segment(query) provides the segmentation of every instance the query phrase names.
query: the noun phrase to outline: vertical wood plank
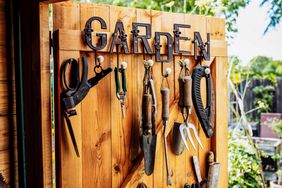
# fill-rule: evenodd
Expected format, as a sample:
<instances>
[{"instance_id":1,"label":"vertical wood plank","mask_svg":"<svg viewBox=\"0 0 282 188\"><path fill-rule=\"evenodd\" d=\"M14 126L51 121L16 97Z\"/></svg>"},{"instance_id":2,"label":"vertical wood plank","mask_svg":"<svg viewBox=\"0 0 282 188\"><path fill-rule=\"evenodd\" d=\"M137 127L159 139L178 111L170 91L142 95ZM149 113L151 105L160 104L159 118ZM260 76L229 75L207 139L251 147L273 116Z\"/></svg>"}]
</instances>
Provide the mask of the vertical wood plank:
<instances>
[{"instance_id":1,"label":"vertical wood plank","mask_svg":"<svg viewBox=\"0 0 282 188\"><path fill-rule=\"evenodd\" d=\"M79 6L81 5L77 3L67 2L63 2L61 3L57 3L53 5L53 31L64 28L65 29L80 29L80 11Z\"/></svg>"},{"instance_id":2,"label":"vertical wood plank","mask_svg":"<svg viewBox=\"0 0 282 188\"><path fill-rule=\"evenodd\" d=\"M58 55L54 65L56 75L55 76L57 85L55 85L56 91L55 96L56 94L56 105L57 103L56 110L56 128L58 136L57 148L56 152L58 156L56 157L60 160L56 163L59 175L57 177L59 187L78 187L76 188L82 187L82 160L83 156L82 147L82 122L81 124L82 119L81 115L82 113L81 108L81 104L76 106L77 115L70 117L70 119L80 154L80 158L77 157L70 137L68 128L62 113L59 105L61 100L60 99L60 93L62 92L62 88L60 76L57 74L60 74L61 66L67 59L72 58L79 59L80 55L78 51L60 51Z\"/></svg>"},{"instance_id":3,"label":"vertical wood plank","mask_svg":"<svg viewBox=\"0 0 282 188\"><path fill-rule=\"evenodd\" d=\"M211 40L225 40L225 20L221 18L207 17L207 33L210 33L210 36Z\"/></svg>"},{"instance_id":4,"label":"vertical wood plank","mask_svg":"<svg viewBox=\"0 0 282 188\"><path fill-rule=\"evenodd\" d=\"M225 154L228 154L228 144L227 146L228 140L228 97L227 95L228 91L227 75L228 67L228 57L217 57L213 66L214 70L215 68L214 75L215 80L214 82L216 107L215 122L216 124L215 129L215 133L212 140L213 144L212 147L215 153L215 158L217 162L221 163L221 169L219 179L219 187L228 187L228 159Z\"/></svg>"},{"instance_id":5,"label":"vertical wood plank","mask_svg":"<svg viewBox=\"0 0 282 188\"><path fill-rule=\"evenodd\" d=\"M115 80L113 76L111 79L111 88L113 88L113 92L111 92L111 113L112 145L112 187L119 187L122 183L128 172L131 166L130 157L130 151L131 129L131 125L133 122L132 113L133 115L133 96L132 92L133 76L132 67L134 64L131 60L131 56L127 55L121 54L119 59L120 63L124 60L128 65L126 69L127 91L127 95L125 103L126 116L125 119L122 119L121 112L121 106L119 101L116 96L115 89ZM128 38L130 39L130 33L133 21L136 21L136 10L131 8L126 8L110 6L110 11L111 14L110 19L110 30L114 31L117 20L121 20L124 25L125 33L128 34ZM112 56L112 64L115 68L117 61L115 52ZM129 50L131 45L128 40L128 41Z\"/></svg>"},{"instance_id":6,"label":"vertical wood plank","mask_svg":"<svg viewBox=\"0 0 282 188\"><path fill-rule=\"evenodd\" d=\"M109 104L111 91L110 84L110 75L107 75L107 77L103 78L98 84L91 89L85 98L82 102L82 136L83 142L82 149L83 155L82 160L83 176L83 187L111 187L111 174L109 173L111 170L111 141L110 118L110 102ZM94 58L92 53L91 56L87 58L89 67L89 78L94 77ZM105 68L109 67L110 63L109 58L105 56L105 60L102 65Z\"/></svg>"},{"instance_id":7,"label":"vertical wood plank","mask_svg":"<svg viewBox=\"0 0 282 188\"><path fill-rule=\"evenodd\" d=\"M51 120L51 106L50 97L51 99L50 90L51 87L50 82L50 46L49 41L50 43L49 36L49 6L46 4L40 3L40 47L41 77L41 91L42 95L41 102L41 106L43 110L41 124L42 128L42 132L43 138L42 136L43 154L43 169L44 167L43 176L44 176L43 181L44 187L52 187L52 155Z\"/></svg>"}]
</instances>

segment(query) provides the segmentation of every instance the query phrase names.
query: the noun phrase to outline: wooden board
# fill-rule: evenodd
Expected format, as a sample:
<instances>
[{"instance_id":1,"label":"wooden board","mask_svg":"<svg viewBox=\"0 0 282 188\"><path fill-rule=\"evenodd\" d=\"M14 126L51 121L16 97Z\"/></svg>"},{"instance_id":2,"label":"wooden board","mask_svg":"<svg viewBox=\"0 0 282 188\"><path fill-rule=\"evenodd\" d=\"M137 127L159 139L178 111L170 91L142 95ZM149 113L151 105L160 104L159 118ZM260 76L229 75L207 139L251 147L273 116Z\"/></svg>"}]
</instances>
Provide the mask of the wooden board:
<instances>
[{"instance_id":1,"label":"wooden board","mask_svg":"<svg viewBox=\"0 0 282 188\"><path fill-rule=\"evenodd\" d=\"M62 63L69 58L80 58L87 55L89 70L88 77L94 76L93 70L94 58L93 52L86 46L83 40L83 31L86 21L92 16L98 16L103 18L107 24L107 30L102 30L95 22L92 26L95 32L103 32L107 33L109 43L117 20L121 20L128 35L128 44L131 49L131 28L133 22L151 23L152 27L152 37L158 31L173 33L173 23L191 24L191 29L183 30L183 34L188 35L193 38L193 31L199 31L205 42L207 32L211 33L211 50L212 60L203 64L211 65L212 75L214 79L216 92L216 126L221 125L220 129L224 134L216 132L213 139L206 138L194 110L189 120L197 129L201 140L204 146L203 150L196 144L198 150L194 150L190 144L190 152L185 150L181 156L175 156L171 150L171 134L169 133L173 126L174 122L182 122L183 120L177 104L179 95L178 82L178 76L180 69L178 62L179 56L175 54L172 62L164 64L164 68L171 67L174 73L168 78L171 91L170 100L170 119L167 133L171 175L173 184L169 187L183 187L185 183L192 183L196 181L192 165L191 157L195 155L199 157L202 176L206 175L206 154L212 149L216 154L217 160L222 163L222 168L220 182L220 187L227 187L227 110L227 99L219 100L227 94L226 78L223 76L227 70L227 42L225 41L224 20L216 18L163 12L111 6L68 2L54 5L54 20L56 52L55 75L57 145L57 180L60 187L70 186L75 187L135 187L143 181L148 187L166 187L166 173L163 144L163 127L161 119L161 97L160 93L161 83L161 63L154 63L153 70L158 104L156 122L158 134L155 169L153 175L146 176L144 170L144 161L140 152L139 141L141 114L142 81L144 72L143 59L142 54L120 55L120 61L125 61L129 64L126 70L128 93L125 103L126 111L126 118L122 120L120 104L116 97L115 88L115 80L112 73L101 81L88 94L81 104L77 106L78 115L72 118L73 126L81 155L80 159L76 157L62 116L59 96L62 91L60 73ZM103 55L106 60L101 64L104 68L116 66L116 53L109 54L109 45L97 55ZM185 55L184 58L189 58L191 62L190 69L196 66L193 56L193 46L192 41L188 41L181 44L181 48L192 52L190 56ZM205 98L205 87L202 91L203 98ZM153 39L148 42L153 46ZM219 147L219 143L223 144L225 147ZM155 58L147 55L146 58ZM197 139L193 136L195 144ZM94 32L92 38L96 38ZM219 109L221 105L225 107Z\"/></svg>"}]
</instances>

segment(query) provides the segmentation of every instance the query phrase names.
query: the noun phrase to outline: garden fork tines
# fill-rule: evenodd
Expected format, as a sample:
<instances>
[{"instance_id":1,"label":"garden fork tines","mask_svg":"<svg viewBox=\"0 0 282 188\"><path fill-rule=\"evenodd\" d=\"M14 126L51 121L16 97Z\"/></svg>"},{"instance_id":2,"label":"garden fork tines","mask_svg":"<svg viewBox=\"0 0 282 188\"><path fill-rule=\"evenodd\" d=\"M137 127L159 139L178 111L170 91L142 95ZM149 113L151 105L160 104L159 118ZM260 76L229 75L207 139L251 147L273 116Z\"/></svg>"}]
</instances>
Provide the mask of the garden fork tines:
<instances>
[{"instance_id":1,"label":"garden fork tines","mask_svg":"<svg viewBox=\"0 0 282 188\"><path fill-rule=\"evenodd\" d=\"M196 147L193 140L192 136L191 135L190 130L191 128L194 133L194 135L198 143L203 150L203 146L201 142L195 127L192 123L188 123L186 120L184 123L180 125L179 129L180 129L181 136L185 146L186 146L187 150L190 151L188 147L187 140L186 142L185 131L186 133L188 138L192 145L195 150L196 150Z\"/></svg>"}]
</instances>

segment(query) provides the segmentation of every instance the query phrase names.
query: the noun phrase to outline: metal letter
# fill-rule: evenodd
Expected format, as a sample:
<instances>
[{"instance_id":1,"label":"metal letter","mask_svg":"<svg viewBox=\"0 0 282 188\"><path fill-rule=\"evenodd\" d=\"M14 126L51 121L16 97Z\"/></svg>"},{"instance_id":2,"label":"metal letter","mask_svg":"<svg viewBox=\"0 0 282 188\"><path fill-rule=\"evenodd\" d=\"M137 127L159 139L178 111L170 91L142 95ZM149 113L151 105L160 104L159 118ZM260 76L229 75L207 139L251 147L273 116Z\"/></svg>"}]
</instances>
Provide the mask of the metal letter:
<instances>
[{"instance_id":1,"label":"metal letter","mask_svg":"<svg viewBox=\"0 0 282 188\"><path fill-rule=\"evenodd\" d=\"M133 52L134 54L138 53L138 38L142 40L144 47L145 51L146 49L147 54L152 54L152 51L150 47L147 39L150 39L151 37L151 25L146 23L132 23L132 29L131 33L133 34ZM146 34L144 35L139 35L139 32L138 27L145 27L146 31Z\"/></svg>"},{"instance_id":2,"label":"metal letter","mask_svg":"<svg viewBox=\"0 0 282 188\"><path fill-rule=\"evenodd\" d=\"M101 25L101 29L107 29L107 26L105 22L102 18L94 16L88 19L85 25L84 32L84 39L89 48L91 48L93 50L101 50L106 46L107 42L107 34L97 33L96 34L97 37L100 37L99 41L99 45L98 46L94 46L92 43L92 35L93 29L91 27L91 23L95 20L99 21Z\"/></svg>"},{"instance_id":3,"label":"metal letter","mask_svg":"<svg viewBox=\"0 0 282 188\"><path fill-rule=\"evenodd\" d=\"M110 53L113 53L114 46L117 44L121 44L122 46L122 50L123 48L124 53L129 54L129 50L127 42L127 35L125 34L124 27L123 23L121 21L117 21L114 33L113 32L113 37L112 42L110 48ZM118 34L119 31L119 36ZM117 38L118 36L118 40Z\"/></svg>"},{"instance_id":4,"label":"metal letter","mask_svg":"<svg viewBox=\"0 0 282 188\"><path fill-rule=\"evenodd\" d=\"M156 58L156 62L168 62L172 61L173 56L172 52L172 48L173 40L171 34L166 32L155 32L155 46ZM160 38L161 36L165 36L167 39L167 47L166 45L167 51L167 59L162 59L161 56L160 52L162 45L160 43Z\"/></svg>"},{"instance_id":5,"label":"metal letter","mask_svg":"<svg viewBox=\"0 0 282 188\"><path fill-rule=\"evenodd\" d=\"M191 26L190 25L182 24L174 24L174 49L175 53L190 54L191 54L191 51L180 50L180 40L190 40L190 37L182 37L180 36L181 32L180 32L179 28L191 28Z\"/></svg>"},{"instance_id":6,"label":"metal letter","mask_svg":"<svg viewBox=\"0 0 282 188\"><path fill-rule=\"evenodd\" d=\"M203 43L201 36L199 32L194 32L194 57L196 61L197 59L198 49L198 45L199 45L201 53L200 53L203 58L208 61L210 60L210 35L211 34L207 33L207 42L205 43ZM207 49L204 47L207 46Z\"/></svg>"}]
</instances>

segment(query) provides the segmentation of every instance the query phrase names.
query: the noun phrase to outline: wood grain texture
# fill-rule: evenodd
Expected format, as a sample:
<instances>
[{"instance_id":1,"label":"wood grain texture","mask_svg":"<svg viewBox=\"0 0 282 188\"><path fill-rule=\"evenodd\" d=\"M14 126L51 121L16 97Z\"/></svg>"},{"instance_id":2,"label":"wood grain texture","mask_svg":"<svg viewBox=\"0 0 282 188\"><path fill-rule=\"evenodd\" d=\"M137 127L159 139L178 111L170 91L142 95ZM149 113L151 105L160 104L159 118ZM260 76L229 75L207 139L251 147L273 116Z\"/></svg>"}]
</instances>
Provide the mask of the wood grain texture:
<instances>
[{"instance_id":1,"label":"wood grain texture","mask_svg":"<svg viewBox=\"0 0 282 188\"><path fill-rule=\"evenodd\" d=\"M214 74L215 82L214 80L215 94L215 99L216 103L215 106L216 110L215 119L216 125L215 130L215 134L212 140L213 144L212 147L215 152L215 158L217 162L221 163L221 168L219 182L219 187L228 187L228 158L224 154L228 154L228 145L224 143L228 143L228 103L227 105L228 99L228 89L227 85L228 85L227 79L228 61L228 57L219 57L215 59L216 64L212 67L215 69Z\"/></svg>"},{"instance_id":2,"label":"wood grain texture","mask_svg":"<svg viewBox=\"0 0 282 188\"><path fill-rule=\"evenodd\" d=\"M11 86L9 86L8 82L6 81L0 81L0 114L1 116L5 115L4 116L9 114L9 100L8 95L9 95L12 93L9 93L9 87L11 87L13 88L13 92L12 95L14 95L13 99L14 99L12 106L12 114L13 114L17 113L15 111L16 106L15 102L15 93L14 88L15 90L14 84Z\"/></svg>"},{"instance_id":3,"label":"wood grain texture","mask_svg":"<svg viewBox=\"0 0 282 188\"><path fill-rule=\"evenodd\" d=\"M52 126L51 119L51 103L50 99L51 97L50 90L51 86L50 81L50 50L49 27L49 8L48 4L40 3L39 7L40 11L40 47L41 55L40 53L41 71L41 91L42 95L41 102L41 106L43 110L41 124L42 128L42 132L43 138L42 136L43 167L44 171L43 172L43 177L44 175L43 181L44 187L49 188L53 186L52 183L52 141L51 134L52 136L51 130Z\"/></svg>"},{"instance_id":4,"label":"wood grain texture","mask_svg":"<svg viewBox=\"0 0 282 188\"><path fill-rule=\"evenodd\" d=\"M4 46L6 43L6 27L7 29L6 24L6 18L5 16L6 12L7 11L3 10L5 5L2 6L0 3L0 26L1 24L0 31L0 46Z\"/></svg>"},{"instance_id":5,"label":"wood grain texture","mask_svg":"<svg viewBox=\"0 0 282 188\"><path fill-rule=\"evenodd\" d=\"M9 124L9 120L10 121L8 116L0 116L0 151L7 150L11 148L10 140L12 136L14 146L11 147L13 148L17 148L17 144L16 121L16 117L14 114L12 118L14 122L13 124ZM11 126L13 127L10 127Z\"/></svg>"},{"instance_id":6,"label":"wood grain texture","mask_svg":"<svg viewBox=\"0 0 282 188\"><path fill-rule=\"evenodd\" d=\"M141 100L142 96L144 67L142 54L131 54L127 55L121 54L120 61L126 61L128 65L126 70L128 93L125 105L126 109L126 118L122 120L120 104L116 97L113 72L91 90L83 101L78 107L79 114L74 121L78 125L75 129L82 152L82 159L76 158L69 138L63 140L62 138L67 137L65 130L59 130L58 141L60 155L58 159L60 163L59 168L60 174L58 178L62 186L72 185L74 183L76 187L136 187L141 181L149 187L166 187L166 172L163 143L163 124L161 120L161 99L160 90L162 81L161 76L161 63L154 63L153 68L157 98L157 116L156 120L158 136L154 175L146 176L144 170L144 161L140 150L139 141L141 117ZM57 46L58 61L56 72L60 71L60 64L68 58L73 57L78 58L84 56L88 57L89 70L93 70L94 54L83 42L83 31L86 21L92 16L100 16L106 21L108 29L102 30L96 22L92 25L95 32L105 32L108 36L108 43L111 42L111 36L117 20L121 20L128 35L127 41L130 48L132 44L131 30L133 22L151 23L152 27L152 38L157 30L173 34L173 23L183 23L191 25L191 29L182 29L183 36L190 36L193 40L193 32L198 30L205 42L207 32L212 32L211 43L212 56L222 58L227 55L227 44L224 38L224 32L222 26L222 20L208 17L170 13L105 5L64 3L54 5L54 28L59 29L56 33L58 37ZM182 187L186 182L191 183L196 182L195 176L192 166L192 155L199 156L201 172L204 179L206 172L206 153L211 150L216 151L216 155L227 156L221 149L215 150L215 141L206 138L194 110L189 118L189 122L195 125L204 147L203 151L199 146L192 132L192 137L197 147L195 151L187 139L190 151L185 150L181 156L175 156L171 150L171 130L174 122L184 122L178 107L178 98L179 94L178 83L178 76L180 69L178 62L179 54L174 54L173 62L164 64L164 70L168 67L172 68L173 72L169 77L169 83L171 91L170 100L170 118L167 130L167 135L170 164L173 185L169 187ZM116 67L116 53L108 54L109 44L98 54L106 57L102 67ZM225 71L227 67L217 68L219 62L213 60L204 63L211 66L213 76L217 82L219 72ZM192 40L181 43L181 48L193 52ZM190 72L196 64L191 55L186 55L182 58L190 58ZM75 176L66 170L71 166L76 169ZM58 78L56 90L59 94L61 90ZM154 55L146 55L146 59L155 59ZM65 127L61 120L57 122L59 127ZM97 38L93 32L93 43L97 42ZM205 101L205 86L201 92ZM59 100L57 97L57 106L60 111ZM210 27L209 23L216 24L214 28ZM153 47L153 38L148 41ZM94 75L92 71L89 71L89 77ZM160 42L165 46L165 39ZM70 151L66 150L67 143ZM224 163L222 157L218 159ZM162 53L166 52L163 47ZM66 19L66 16L73 19Z\"/></svg>"}]
</instances>

